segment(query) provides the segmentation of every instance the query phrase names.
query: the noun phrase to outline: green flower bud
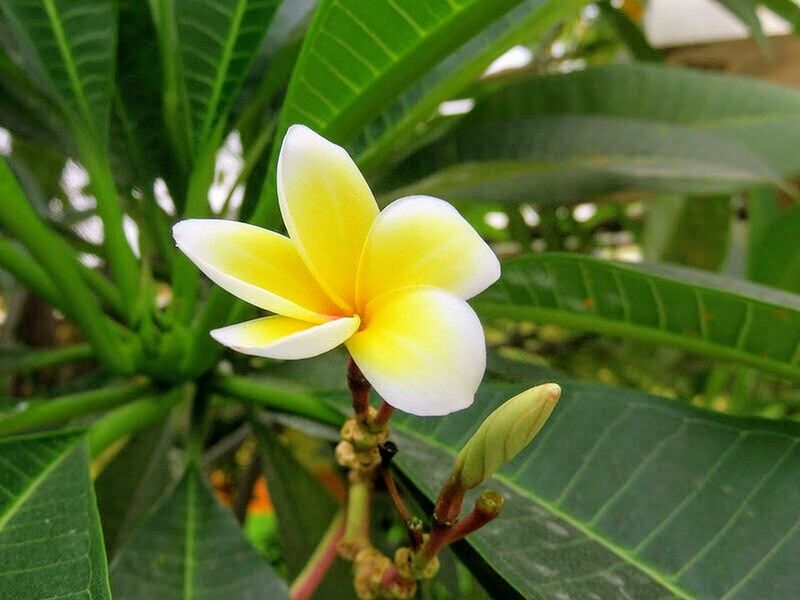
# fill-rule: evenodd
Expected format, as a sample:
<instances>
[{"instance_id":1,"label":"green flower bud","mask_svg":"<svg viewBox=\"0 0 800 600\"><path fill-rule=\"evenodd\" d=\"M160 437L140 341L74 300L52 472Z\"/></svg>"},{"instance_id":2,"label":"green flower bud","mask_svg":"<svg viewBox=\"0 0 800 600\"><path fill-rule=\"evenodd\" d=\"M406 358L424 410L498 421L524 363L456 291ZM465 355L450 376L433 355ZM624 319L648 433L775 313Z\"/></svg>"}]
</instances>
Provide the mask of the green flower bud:
<instances>
[{"instance_id":1,"label":"green flower bud","mask_svg":"<svg viewBox=\"0 0 800 600\"><path fill-rule=\"evenodd\" d=\"M457 456L451 480L464 489L474 488L488 479L504 464L509 461L528 445L540 430L551 414L560 396L561 389L556 383L548 383L530 389L508 400L488 416Z\"/></svg>"}]
</instances>

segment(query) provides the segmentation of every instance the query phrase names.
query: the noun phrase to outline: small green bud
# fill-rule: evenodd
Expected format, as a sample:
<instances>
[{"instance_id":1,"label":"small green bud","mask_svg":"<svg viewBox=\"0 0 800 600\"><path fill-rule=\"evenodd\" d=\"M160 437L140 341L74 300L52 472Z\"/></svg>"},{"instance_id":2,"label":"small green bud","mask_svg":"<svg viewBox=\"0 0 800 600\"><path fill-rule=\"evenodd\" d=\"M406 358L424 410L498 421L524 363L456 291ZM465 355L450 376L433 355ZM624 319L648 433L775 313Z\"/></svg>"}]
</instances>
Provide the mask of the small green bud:
<instances>
[{"instance_id":1,"label":"small green bud","mask_svg":"<svg viewBox=\"0 0 800 600\"><path fill-rule=\"evenodd\" d=\"M509 461L528 445L540 430L551 414L560 396L561 390L556 383L548 383L530 389L508 400L487 417L476 432L465 445L457 456L451 480L464 489L474 488L491 477L502 465Z\"/></svg>"}]
</instances>

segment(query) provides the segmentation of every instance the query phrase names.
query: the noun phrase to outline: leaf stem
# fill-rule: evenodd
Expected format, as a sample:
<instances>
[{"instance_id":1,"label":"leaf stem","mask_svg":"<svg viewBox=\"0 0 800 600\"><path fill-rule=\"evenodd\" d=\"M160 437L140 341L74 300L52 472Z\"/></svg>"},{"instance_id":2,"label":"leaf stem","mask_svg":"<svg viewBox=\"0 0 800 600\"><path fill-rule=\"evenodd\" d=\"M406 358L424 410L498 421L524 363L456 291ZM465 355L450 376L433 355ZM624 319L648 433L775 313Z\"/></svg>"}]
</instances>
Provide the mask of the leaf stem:
<instances>
[{"instance_id":1,"label":"leaf stem","mask_svg":"<svg viewBox=\"0 0 800 600\"><path fill-rule=\"evenodd\" d=\"M280 412L294 414L339 427L344 420L344 416L320 399L308 394L288 390L283 387L260 382L241 376L225 376L214 379L211 385L213 390L222 395L242 401L262 406Z\"/></svg>"},{"instance_id":2,"label":"leaf stem","mask_svg":"<svg viewBox=\"0 0 800 600\"><path fill-rule=\"evenodd\" d=\"M80 158L90 177L90 188L97 199L97 211L103 222L104 241L103 245L107 255L112 275L123 298L133 299L137 297L137 289L139 264L126 238L123 226L124 215L108 159L98 147L93 138L80 134L76 136ZM129 302L123 306L129 321L133 320L134 302Z\"/></svg>"},{"instance_id":3,"label":"leaf stem","mask_svg":"<svg viewBox=\"0 0 800 600\"><path fill-rule=\"evenodd\" d=\"M347 500L345 529L339 545L339 550L346 559L353 560L359 551L371 545L370 539L371 489L371 483L363 478L351 476Z\"/></svg>"},{"instance_id":4,"label":"leaf stem","mask_svg":"<svg viewBox=\"0 0 800 600\"><path fill-rule=\"evenodd\" d=\"M116 407L144 394L149 390L149 385L144 383L136 383L67 395L50 400L45 400L33 404L29 408L0 417L0 436L14 434L59 423L73 418Z\"/></svg>"},{"instance_id":5,"label":"leaf stem","mask_svg":"<svg viewBox=\"0 0 800 600\"><path fill-rule=\"evenodd\" d=\"M97 457L107 448L119 439L137 432L163 419L170 411L185 395L185 386L174 389L166 394L150 396L127 404L111 412L91 425L88 431L88 440L91 457Z\"/></svg>"},{"instance_id":6,"label":"leaf stem","mask_svg":"<svg viewBox=\"0 0 800 600\"><path fill-rule=\"evenodd\" d=\"M306 600L311 597L336 559L338 545L344 534L345 528L345 511L340 509L334 517L311 557L291 585L290 590L290 600Z\"/></svg>"},{"instance_id":7,"label":"leaf stem","mask_svg":"<svg viewBox=\"0 0 800 600\"><path fill-rule=\"evenodd\" d=\"M18 358L12 358L7 362L0 362L0 373L29 373L40 369L57 366L65 363L74 362L90 359L93 355L92 347L88 344L84 343L57 348L39 350L27 349L23 355Z\"/></svg>"},{"instance_id":8,"label":"leaf stem","mask_svg":"<svg viewBox=\"0 0 800 600\"><path fill-rule=\"evenodd\" d=\"M56 288L57 305L61 306L66 314L77 323L89 340L101 360L111 369L117 372L128 373L133 372L134 360L132 353L120 340L109 326L98 302L87 286L71 249L41 221L24 195L5 160L0 160L0 223L15 237L26 246L32 257L47 274Z\"/></svg>"}]
</instances>

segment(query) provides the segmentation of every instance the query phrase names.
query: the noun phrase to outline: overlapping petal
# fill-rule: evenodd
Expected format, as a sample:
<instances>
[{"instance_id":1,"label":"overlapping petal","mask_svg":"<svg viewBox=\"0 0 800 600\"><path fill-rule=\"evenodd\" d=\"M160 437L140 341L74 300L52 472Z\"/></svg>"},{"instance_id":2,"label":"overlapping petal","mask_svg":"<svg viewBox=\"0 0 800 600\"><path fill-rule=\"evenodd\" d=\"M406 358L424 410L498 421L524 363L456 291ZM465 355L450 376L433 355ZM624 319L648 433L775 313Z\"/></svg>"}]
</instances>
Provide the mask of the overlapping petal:
<instances>
[{"instance_id":1,"label":"overlapping petal","mask_svg":"<svg viewBox=\"0 0 800 600\"><path fill-rule=\"evenodd\" d=\"M370 231L360 262L357 287L358 304L362 305L386 292L408 286L423 285L443 288L465 299L472 297L496 281L501 273L497 256L472 227L453 206L442 200L427 196L411 196L394 201L382 211Z\"/></svg>"},{"instance_id":2,"label":"overlapping petal","mask_svg":"<svg viewBox=\"0 0 800 600\"><path fill-rule=\"evenodd\" d=\"M280 209L287 229L309 269L332 298L346 311L354 311L356 273L363 246L369 231L378 214L378 209L371 191L357 167L344 149L328 141L304 126L296 125L289 129L284 139L278 162L277 181Z\"/></svg>"},{"instance_id":3,"label":"overlapping petal","mask_svg":"<svg viewBox=\"0 0 800 600\"><path fill-rule=\"evenodd\" d=\"M214 219L194 219L182 221L175 225L173 232L178 247L213 281L234 295L260 308L290 317L317 323L324 322L340 312L337 306L323 290L309 271L291 240L272 231L238 222Z\"/></svg>"},{"instance_id":4,"label":"overlapping petal","mask_svg":"<svg viewBox=\"0 0 800 600\"><path fill-rule=\"evenodd\" d=\"M360 321L359 317L345 317L332 320L322 324L314 324L282 316L270 316L214 330L210 333L217 341L239 352L251 355L280 359L299 359L312 357L331 350L345 341L359 328Z\"/></svg>"},{"instance_id":5,"label":"overlapping petal","mask_svg":"<svg viewBox=\"0 0 800 600\"><path fill-rule=\"evenodd\" d=\"M368 380L385 401L403 411L418 415L444 415L471 405L485 368L486 357L483 330L475 313L463 299L443 290L430 287L408 287L381 295L368 304L362 316L362 328L345 343L353 358Z\"/></svg>"}]
</instances>

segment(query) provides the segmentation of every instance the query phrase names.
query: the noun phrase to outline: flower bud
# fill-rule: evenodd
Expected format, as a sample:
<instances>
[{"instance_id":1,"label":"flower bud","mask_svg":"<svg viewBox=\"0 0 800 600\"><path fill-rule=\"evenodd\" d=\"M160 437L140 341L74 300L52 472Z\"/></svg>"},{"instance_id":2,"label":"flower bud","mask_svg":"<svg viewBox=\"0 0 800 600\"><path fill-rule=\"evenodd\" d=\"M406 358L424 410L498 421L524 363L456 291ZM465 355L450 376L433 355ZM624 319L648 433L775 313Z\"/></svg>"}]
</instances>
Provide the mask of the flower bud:
<instances>
[{"instance_id":1,"label":"flower bud","mask_svg":"<svg viewBox=\"0 0 800 600\"><path fill-rule=\"evenodd\" d=\"M451 480L464 490L474 488L491 477L502 465L509 461L528 445L540 430L551 414L560 396L561 390L557 384L547 383L530 389L508 400L487 417L457 456Z\"/></svg>"}]
</instances>

